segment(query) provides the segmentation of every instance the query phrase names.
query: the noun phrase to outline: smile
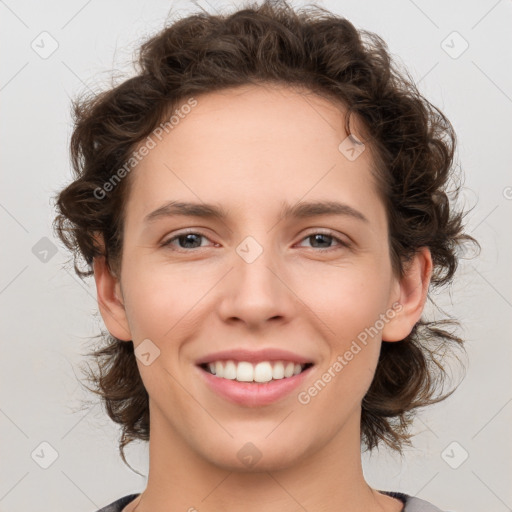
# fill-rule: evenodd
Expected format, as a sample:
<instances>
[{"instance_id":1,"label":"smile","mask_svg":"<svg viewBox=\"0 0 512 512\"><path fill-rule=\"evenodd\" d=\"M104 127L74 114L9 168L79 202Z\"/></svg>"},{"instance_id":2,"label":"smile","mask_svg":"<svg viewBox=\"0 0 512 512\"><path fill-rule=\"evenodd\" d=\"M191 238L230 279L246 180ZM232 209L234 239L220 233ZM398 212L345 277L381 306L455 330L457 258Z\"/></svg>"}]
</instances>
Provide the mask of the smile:
<instances>
[{"instance_id":1,"label":"smile","mask_svg":"<svg viewBox=\"0 0 512 512\"><path fill-rule=\"evenodd\" d=\"M239 406L256 408L272 404L291 395L298 388L304 385L305 380L316 366L312 363L295 363L288 361L261 361L254 364L244 361L226 360L200 364L196 366L199 376L209 390L220 397Z\"/></svg>"},{"instance_id":2,"label":"smile","mask_svg":"<svg viewBox=\"0 0 512 512\"><path fill-rule=\"evenodd\" d=\"M249 382L264 383L272 381L290 378L301 373L312 365L312 363L301 364L290 361L263 361L256 363L244 361L225 360L227 361L216 361L202 364L201 368L213 375L219 378L231 380L235 380L239 382Z\"/></svg>"}]
</instances>

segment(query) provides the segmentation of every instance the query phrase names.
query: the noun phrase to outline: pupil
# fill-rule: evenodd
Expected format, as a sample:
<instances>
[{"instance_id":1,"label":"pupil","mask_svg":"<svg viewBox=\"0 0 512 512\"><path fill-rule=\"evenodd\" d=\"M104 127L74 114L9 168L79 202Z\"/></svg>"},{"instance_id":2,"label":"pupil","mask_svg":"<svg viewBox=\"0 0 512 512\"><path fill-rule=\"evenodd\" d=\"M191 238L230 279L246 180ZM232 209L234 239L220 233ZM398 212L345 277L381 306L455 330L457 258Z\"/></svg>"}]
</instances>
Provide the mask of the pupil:
<instances>
[{"instance_id":1,"label":"pupil","mask_svg":"<svg viewBox=\"0 0 512 512\"><path fill-rule=\"evenodd\" d=\"M200 235L195 234L191 233L193 234L187 234L180 237L180 242L182 242L185 238L185 243L193 243L193 240L189 240L189 237L199 237ZM199 245L200 247L200 242ZM188 245L187 247L189 247ZM196 246L197 248L197 245Z\"/></svg>"},{"instance_id":2,"label":"pupil","mask_svg":"<svg viewBox=\"0 0 512 512\"><path fill-rule=\"evenodd\" d=\"M327 239L331 237L330 236L325 234L315 234L317 235L312 235L313 239L314 237L315 242L319 242L322 243L322 237L327 238ZM328 242L323 242L326 243L327 243L328 246Z\"/></svg>"}]
</instances>

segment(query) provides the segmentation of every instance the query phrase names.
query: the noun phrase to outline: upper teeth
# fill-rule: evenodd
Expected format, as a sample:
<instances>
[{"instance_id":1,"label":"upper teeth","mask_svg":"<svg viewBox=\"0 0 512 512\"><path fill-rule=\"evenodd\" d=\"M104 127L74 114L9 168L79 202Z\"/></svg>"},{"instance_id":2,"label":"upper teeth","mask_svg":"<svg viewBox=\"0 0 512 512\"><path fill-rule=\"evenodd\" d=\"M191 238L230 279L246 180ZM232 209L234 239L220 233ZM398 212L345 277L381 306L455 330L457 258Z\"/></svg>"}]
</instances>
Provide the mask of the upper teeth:
<instances>
[{"instance_id":1,"label":"upper teeth","mask_svg":"<svg viewBox=\"0 0 512 512\"><path fill-rule=\"evenodd\" d=\"M218 377L233 380L244 382L268 382L274 379L280 379L299 374L303 369L305 365L284 361L265 361L254 364L244 361L236 362L231 359L226 361L219 361L208 363L208 368L210 372Z\"/></svg>"}]
</instances>

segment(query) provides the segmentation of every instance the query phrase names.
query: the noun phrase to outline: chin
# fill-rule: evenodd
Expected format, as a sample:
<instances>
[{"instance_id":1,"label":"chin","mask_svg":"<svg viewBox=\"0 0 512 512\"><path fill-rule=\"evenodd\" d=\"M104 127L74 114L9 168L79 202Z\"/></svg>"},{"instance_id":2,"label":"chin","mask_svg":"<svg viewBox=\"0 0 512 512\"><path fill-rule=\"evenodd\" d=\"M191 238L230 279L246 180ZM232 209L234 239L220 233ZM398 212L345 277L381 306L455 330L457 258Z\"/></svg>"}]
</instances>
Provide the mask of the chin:
<instances>
[{"instance_id":1,"label":"chin","mask_svg":"<svg viewBox=\"0 0 512 512\"><path fill-rule=\"evenodd\" d=\"M255 440L254 442L248 441L241 443L236 441L228 446L221 447L217 445L218 449L216 452L208 449L204 455L212 464L226 471L238 473L254 473L285 470L298 464L301 457L301 452L297 450L297 444L284 445L283 443L271 443L267 440Z\"/></svg>"}]
</instances>

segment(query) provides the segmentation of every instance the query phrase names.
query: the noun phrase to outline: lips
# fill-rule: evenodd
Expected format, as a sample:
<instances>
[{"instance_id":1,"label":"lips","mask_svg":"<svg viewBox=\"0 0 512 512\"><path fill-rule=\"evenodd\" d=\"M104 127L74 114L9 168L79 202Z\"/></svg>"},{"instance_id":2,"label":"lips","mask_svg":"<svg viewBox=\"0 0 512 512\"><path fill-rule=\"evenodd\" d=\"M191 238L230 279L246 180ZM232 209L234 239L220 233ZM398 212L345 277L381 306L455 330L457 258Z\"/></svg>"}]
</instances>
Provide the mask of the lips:
<instances>
[{"instance_id":1,"label":"lips","mask_svg":"<svg viewBox=\"0 0 512 512\"><path fill-rule=\"evenodd\" d=\"M292 393L311 373L316 362L312 358L286 350L271 348L254 351L243 349L227 350L208 354L200 358L196 362L200 377L211 391L229 401L245 407L260 407L279 401Z\"/></svg>"},{"instance_id":2,"label":"lips","mask_svg":"<svg viewBox=\"0 0 512 512\"><path fill-rule=\"evenodd\" d=\"M302 365L315 363L312 358L291 352L286 350L270 348L254 351L243 349L228 350L207 354L196 361L196 365L201 366L205 364L221 361L232 360L236 362L241 362L243 361L255 364L267 361L287 361Z\"/></svg>"},{"instance_id":3,"label":"lips","mask_svg":"<svg viewBox=\"0 0 512 512\"><path fill-rule=\"evenodd\" d=\"M199 379L206 384L207 388L216 395L234 404L245 407L263 407L280 401L290 397L295 390L300 386L304 384L305 380L309 379L314 367L306 365L306 368L300 373L287 378L283 378L262 383L256 382L241 382L224 378L220 378L207 371L201 366L196 367Z\"/></svg>"}]
</instances>

